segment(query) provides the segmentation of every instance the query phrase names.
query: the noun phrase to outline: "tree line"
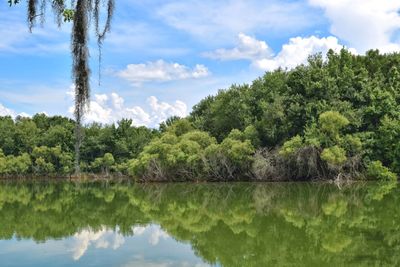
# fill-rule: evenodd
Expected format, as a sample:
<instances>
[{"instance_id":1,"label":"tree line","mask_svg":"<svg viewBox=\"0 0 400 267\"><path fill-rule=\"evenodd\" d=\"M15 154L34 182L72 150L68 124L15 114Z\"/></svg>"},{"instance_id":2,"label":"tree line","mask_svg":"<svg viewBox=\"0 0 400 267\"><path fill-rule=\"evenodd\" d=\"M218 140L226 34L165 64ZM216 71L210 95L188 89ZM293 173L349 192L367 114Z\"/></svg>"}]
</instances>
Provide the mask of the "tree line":
<instances>
[{"instance_id":1,"label":"tree line","mask_svg":"<svg viewBox=\"0 0 400 267\"><path fill-rule=\"evenodd\" d=\"M164 181L197 181L268 180L361 179L365 178L387 180L395 180L400 172L400 53L381 54L376 50L369 51L364 55L354 55L343 48L339 53L328 51L325 60L321 54L310 56L308 62L291 70L280 69L267 73L250 84L234 85L200 101L187 118L170 118L157 129L138 128L131 125L133 121L123 120L116 125L87 125L84 130L81 167L83 171L99 173L118 173L131 176L141 180ZM60 117L48 117L40 114L31 118L18 118L14 121L10 118L2 118L0 128L0 175L3 165L17 168L2 174L37 173L69 173L73 170L69 166L73 144L73 121ZM30 166L17 166L13 161Z\"/></svg>"},{"instance_id":2,"label":"tree line","mask_svg":"<svg viewBox=\"0 0 400 267\"><path fill-rule=\"evenodd\" d=\"M68 176L74 173L75 122L71 119L59 116L48 117L44 114L36 114L32 118L18 117L14 120L10 117L0 117L0 175L6 177L27 176L31 175L40 176ZM105 125L93 123L82 128L82 132L85 137L82 143L80 168L85 172L106 174L117 173L123 164L128 160L136 157L158 132L157 130L132 126L132 120L124 119L115 124Z\"/></svg>"}]
</instances>

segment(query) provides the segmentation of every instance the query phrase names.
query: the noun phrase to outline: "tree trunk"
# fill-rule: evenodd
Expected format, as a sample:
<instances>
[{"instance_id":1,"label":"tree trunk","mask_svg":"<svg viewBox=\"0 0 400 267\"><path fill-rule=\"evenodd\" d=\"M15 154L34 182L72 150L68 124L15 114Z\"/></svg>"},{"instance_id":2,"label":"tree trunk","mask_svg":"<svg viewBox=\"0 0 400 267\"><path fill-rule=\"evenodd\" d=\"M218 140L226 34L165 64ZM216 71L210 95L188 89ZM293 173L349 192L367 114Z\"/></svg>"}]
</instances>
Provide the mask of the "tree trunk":
<instances>
[{"instance_id":1,"label":"tree trunk","mask_svg":"<svg viewBox=\"0 0 400 267\"><path fill-rule=\"evenodd\" d=\"M80 149L82 141L82 136L81 117L80 112L76 112L76 117L75 136L75 164L75 174L78 175L80 174Z\"/></svg>"}]
</instances>

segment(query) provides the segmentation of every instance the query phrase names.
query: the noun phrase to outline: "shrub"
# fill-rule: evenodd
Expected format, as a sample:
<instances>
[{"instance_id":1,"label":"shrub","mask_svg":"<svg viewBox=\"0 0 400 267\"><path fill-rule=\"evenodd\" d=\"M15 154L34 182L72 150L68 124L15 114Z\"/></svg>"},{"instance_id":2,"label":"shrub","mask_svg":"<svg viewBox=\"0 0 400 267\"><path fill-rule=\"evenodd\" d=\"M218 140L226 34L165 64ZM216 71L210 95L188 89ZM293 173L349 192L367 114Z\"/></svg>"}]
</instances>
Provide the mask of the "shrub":
<instances>
[{"instance_id":1,"label":"shrub","mask_svg":"<svg viewBox=\"0 0 400 267\"><path fill-rule=\"evenodd\" d=\"M339 167L341 165L347 160L346 153L344 149L338 146L332 146L334 147L326 148L324 149L321 154L321 158L326 162L329 164Z\"/></svg>"},{"instance_id":2,"label":"shrub","mask_svg":"<svg viewBox=\"0 0 400 267\"><path fill-rule=\"evenodd\" d=\"M302 147L303 147L303 139L301 136L297 135L284 143L280 151L279 152L280 155L287 157L294 154L296 152Z\"/></svg>"},{"instance_id":3,"label":"shrub","mask_svg":"<svg viewBox=\"0 0 400 267\"><path fill-rule=\"evenodd\" d=\"M373 179L385 181L393 181L397 180L397 176L386 167L382 165L382 162L378 161L374 161L368 164L367 173L368 178Z\"/></svg>"},{"instance_id":4,"label":"shrub","mask_svg":"<svg viewBox=\"0 0 400 267\"><path fill-rule=\"evenodd\" d=\"M321 130L327 133L333 137L336 137L341 129L349 124L349 120L338 112L336 111L327 111L319 115L319 122Z\"/></svg>"}]
</instances>

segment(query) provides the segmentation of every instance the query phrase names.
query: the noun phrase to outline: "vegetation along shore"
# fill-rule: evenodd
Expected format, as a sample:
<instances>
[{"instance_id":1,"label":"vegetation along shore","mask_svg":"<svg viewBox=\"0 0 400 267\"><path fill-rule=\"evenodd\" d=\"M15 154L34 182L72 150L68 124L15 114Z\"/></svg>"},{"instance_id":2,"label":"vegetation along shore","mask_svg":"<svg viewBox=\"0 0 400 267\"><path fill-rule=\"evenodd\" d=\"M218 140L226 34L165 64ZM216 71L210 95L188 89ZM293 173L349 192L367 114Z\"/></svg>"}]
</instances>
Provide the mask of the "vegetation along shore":
<instances>
[{"instance_id":1,"label":"vegetation along shore","mask_svg":"<svg viewBox=\"0 0 400 267\"><path fill-rule=\"evenodd\" d=\"M400 53L382 54L373 49L364 55L354 55L344 49L339 53L329 51L325 58L321 55L311 56L307 64L288 70L279 69L268 73L249 84L233 85L228 89L219 91L217 95L207 97L195 105L190 115L185 118L172 117L155 129L133 126L131 120L125 119L111 125L103 125L96 123L85 125L82 130L84 136L80 150L81 170L83 175L120 176L128 176L140 181L222 181L253 180L265 181L308 180L352 180L363 179L396 180L400 172ZM39 176L70 177L74 171L75 121L65 117L37 114L31 118L18 117L14 120L10 117L0 117L0 176L6 178Z\"/></svg>"}]
</instances>

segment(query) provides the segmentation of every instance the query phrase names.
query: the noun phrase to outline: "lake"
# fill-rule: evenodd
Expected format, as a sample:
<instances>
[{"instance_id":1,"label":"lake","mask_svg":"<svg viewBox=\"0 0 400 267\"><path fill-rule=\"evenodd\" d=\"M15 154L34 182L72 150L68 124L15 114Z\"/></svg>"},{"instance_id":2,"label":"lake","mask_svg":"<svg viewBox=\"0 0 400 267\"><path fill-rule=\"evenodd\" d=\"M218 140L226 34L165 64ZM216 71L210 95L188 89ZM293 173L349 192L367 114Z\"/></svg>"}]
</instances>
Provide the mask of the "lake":
<instances>
[{"instance_id":1,"label":"lake","mask_svg":"<svg viewBox=\"0 0 400 267\"><path fill-rule=\"evenodd\" d=\"M400 193L397 183L357 183L340 187L326 183L260 183L162 184L95 183L54 182L0 182L0 266L9 266L202 266L400 266Z\"/></svg>"}]
</instances>

